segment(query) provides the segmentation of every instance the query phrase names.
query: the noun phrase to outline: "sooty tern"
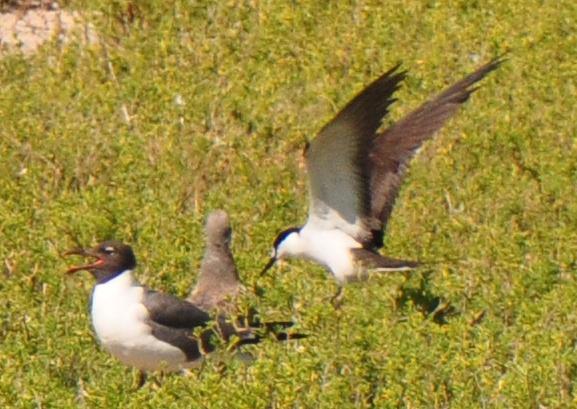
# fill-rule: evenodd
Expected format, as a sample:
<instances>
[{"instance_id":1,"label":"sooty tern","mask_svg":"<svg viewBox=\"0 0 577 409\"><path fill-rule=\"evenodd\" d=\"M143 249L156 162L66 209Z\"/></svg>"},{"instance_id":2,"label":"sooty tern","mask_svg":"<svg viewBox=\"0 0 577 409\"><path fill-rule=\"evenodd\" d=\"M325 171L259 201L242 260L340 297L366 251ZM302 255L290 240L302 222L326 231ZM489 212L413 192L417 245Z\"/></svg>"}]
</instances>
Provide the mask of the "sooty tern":
<instances>
[{"instance_id":1,"label":"sooty tern","mask_svg":"<svg viewBox=\"0 0 577 409\"><path fill-rule=\"evenodd\" d=\"M378 78L358 94L327 124L323 127L316 138L306 146L304 152L309 181L309 215L305 226L286 229L275 238L272 256L261 274L271 268L279 258L302 258L311 260L329 269L339 283L339 295L342 284L365 278L369 271L400 271L413 269L418 266L417 262L392 259L377 253L383 245L384 232L410 161L424 141L432 137L477 88L472 86L503 63L501 58L495 58L464 78L452 85L382 132L376 133L395 98L391 97L407 73L398 71L398 65Z\"/></svg>"},{"instance_id":2,"label":"sooty tern","mask_svg":"<svg viewBox=\"0 0 577 409\"><path fill-rule=\"evenodd\" d=\"M90 249L75 249L68 251L66 255L74 254L95 259L94 263L68 268L68 274L87 269L96 280L91 299L91 318L98 340L106 350L126 365L139 369L143 375L147 371L174 371L195 366L201 362L203 356L215 350L222 341L230 348L259 342L270 332L279 340L304 338L303 334L287 334L281 330L292 326L291 322L258 323L250 317L230 317L224 314L212 315L209 310L219 307L225 299L230 300L241 286L237 275L235 287L221 287L212 279L220 273L219 266L230 272L230 263L234 264L234 260L223 258L211 249L211 236L215 245L218 235L212 231L212 227L223 227L220 223L209 223L216 218L210 218L207 227L208 242L207 254L211 254L211 267L207 268L205 262L192 300L201 299L199 305L170 295L154 291L138 283L133 274L136 263L136 258L130 246L117 241L105 241ZM210 295L204 298L203 287ZM220 243L228 249L228 241Z\"/></svg>"}]
</instances>

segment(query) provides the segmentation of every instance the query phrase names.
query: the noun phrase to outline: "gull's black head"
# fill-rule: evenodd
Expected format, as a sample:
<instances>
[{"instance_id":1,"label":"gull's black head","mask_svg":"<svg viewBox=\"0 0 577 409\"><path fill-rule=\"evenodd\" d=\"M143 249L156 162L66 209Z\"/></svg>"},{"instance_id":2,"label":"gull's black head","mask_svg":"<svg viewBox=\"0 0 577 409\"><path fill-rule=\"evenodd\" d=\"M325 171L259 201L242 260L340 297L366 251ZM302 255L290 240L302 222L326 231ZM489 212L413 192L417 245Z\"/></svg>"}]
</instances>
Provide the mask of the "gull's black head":
<instances>
[{"instance_id":1,"label":"gull's black head","mask_svg":"<svg viewBox=\"0 0 577 409\"><path fill-rule=\"evenodd\" d=\"M92 248L88 249L79 248L68 251L63 255L79 255L85 257L95 258L96 259L93 263L72 267L67 270L68 274L83 270L89 271L99 283L103 283L117 276L125 271L134 269L136 265L136 260L131 247L118 241L110 240L101 243Z\"/></svg>"},{"instance_id":2,"label":"gull's black head","mask_svg":"<svg viewBox=\"0 0 577 409\"><path fill-rule=\"evenodd\" d=\"M286 256L294 255L295 252L293 248L293 241L295 241L299 235L301 228L299 227L292 227L287 229L280 232L275 239L273 243L273 247L271 257L261 273L261 276L265 274L275 263L278 259L282 259Z\"/></svg>"}]
</instances>

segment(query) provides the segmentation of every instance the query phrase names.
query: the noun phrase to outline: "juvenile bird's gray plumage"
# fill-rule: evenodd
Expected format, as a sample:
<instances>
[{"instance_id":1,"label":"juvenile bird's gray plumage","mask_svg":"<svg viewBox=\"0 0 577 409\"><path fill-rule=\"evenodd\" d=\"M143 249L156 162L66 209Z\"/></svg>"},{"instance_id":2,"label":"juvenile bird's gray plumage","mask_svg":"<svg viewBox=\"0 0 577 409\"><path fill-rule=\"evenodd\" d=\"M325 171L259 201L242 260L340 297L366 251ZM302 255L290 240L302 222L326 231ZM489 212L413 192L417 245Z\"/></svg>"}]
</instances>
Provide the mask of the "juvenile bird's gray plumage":
<instances>
[{"instance_id":1,"label":"juvenile bird's gray plumage","mask_svg":"<svg viewBox=\"0 0 577 409\"><path fill-rule=\"evenodd\" d=\"M292 257L312 260L330 270L340 285L366 277L369 271L400 271L415 268L420 263L383 257L378 251L383 245L383 236L409 162L423 142L432 137L476 89L473 85L502 64L502 59L496 58L449 87L383 132L377 132L390 106L395 100L392 96L405 76L405 72L398 72L398 66L382 75L358 94L321 130L316 138L306 147L305 158L309 181L309 216L304 226L284 230L276 238L273 245L273 255L263 270L263 274L279 259Z\"/></svg>"},{"instance_id":2,"label":"juvenile bird's gray plumage","mask_svg":"<svg viewBox=\"0 0 577 409\"><path fill-rule=\"evenodd\" d=\"M210 311L215 310L231 312L233 302L240 294L244 288L241 282L230 247L232 231L227 213L222 210L215 210L208 216L205 228L206 246L197 283L187 300L205 310Z\"/></svg>"}]
</instances>

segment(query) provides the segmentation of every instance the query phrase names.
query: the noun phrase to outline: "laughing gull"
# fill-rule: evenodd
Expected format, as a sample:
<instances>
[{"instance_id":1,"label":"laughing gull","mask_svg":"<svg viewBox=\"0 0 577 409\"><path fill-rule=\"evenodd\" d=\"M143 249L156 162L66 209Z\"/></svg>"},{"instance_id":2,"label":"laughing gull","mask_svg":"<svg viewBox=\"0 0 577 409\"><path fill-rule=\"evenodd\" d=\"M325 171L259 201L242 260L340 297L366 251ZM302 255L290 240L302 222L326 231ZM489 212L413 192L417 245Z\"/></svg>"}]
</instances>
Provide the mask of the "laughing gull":
<instances>
[{"instance_id":1,"label":"laughing gull","mask_svg":"<svg viewBox=\"0 0 577 409\"><path fill-rule=\"evenodd\" d=\"M154 291L140 284L133 275L136 259L131 247L118 241L104 241L91 249L80 248L67 251L66 255L74 254L96 259L93 263L69 268L68 274L87 269L96 280L91 299L91 318L98 340L106 350L126 365L139 369L142 373L159 370L165 372L175 371L199 365L204 355L215 350L219 344L226 343L229 349L259 342L270 333L278 340L300 339L306 336L299 334L289 334L279 331L292 326L292 322L257 323L252 320L235 317L231 320L223 314L214 316L199 306L171 295Z\"/></svg>"},{"instance_id":2,"label":"laughing gull","mask_svg":"<svg viewBox=\"0 0 577 409\"><path fill-rule=\"evenodd\" d=\"M395 98L391 97L405 76L406 72L398 72L398 65L378 78L363 90L336 115L305 148L304 154L309 178L309 215L305 226L290 228L281 232L274 241L272 255L261 275L273 266L276 260L287 258L302 258L314 261L332 272L339 285L339 295L343 284L348 282L366 278L370 271L402 271L417 268L418 262L392 259L378 254L378 249L382 247L385 229L410 161L424 141L432 137L477 88L472 86L499 66L503 60L495 58L424 104L382 132L376 133Z\"/></svg>"}]
</instances>

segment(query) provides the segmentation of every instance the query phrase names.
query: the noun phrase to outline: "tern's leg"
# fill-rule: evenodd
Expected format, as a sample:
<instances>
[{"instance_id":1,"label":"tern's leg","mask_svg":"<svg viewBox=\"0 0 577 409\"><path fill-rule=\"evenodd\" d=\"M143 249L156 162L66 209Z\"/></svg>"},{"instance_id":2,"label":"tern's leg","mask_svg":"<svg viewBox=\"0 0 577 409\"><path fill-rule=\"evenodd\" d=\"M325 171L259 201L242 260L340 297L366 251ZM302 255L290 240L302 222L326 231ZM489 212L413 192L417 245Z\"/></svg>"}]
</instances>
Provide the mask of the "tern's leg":
<instances>
[{"instance_id":1,"label":"tern's leg","mask_svg":"<svg viewBox=\"0 0 577 409\"><path fill-rule=\"evenodd\" d=\"M140 389L143 387L147 380L147 376L146 372L142 371L138 371L136 381L135 390L139 390Z\"/></svg>"},{"instance_id":2,"label":"tern's leg","mask_svg":"<svg viewBox=\"0 0 577 409\"><path fill-rule=\"evenodd\" d=\"M344 292L344 287L340 285L338 285L338 287L337 291L333 296L330 301L333 306L335 310L339 310L342 306L344 302L344 296L345 290Z\"/></svg>"},{"instance_id":3,"label":"tern's leg","mask_svg":"<svg viewBox=\"0 0 577 409\"><path fill-rule=\"evenodd\" d=\"M227 372L228 368L225 362L223 361L218 361L216 364L216 370L220 377L220 379L223 379L225 376Z\"/></svg>"}]
</instances>

